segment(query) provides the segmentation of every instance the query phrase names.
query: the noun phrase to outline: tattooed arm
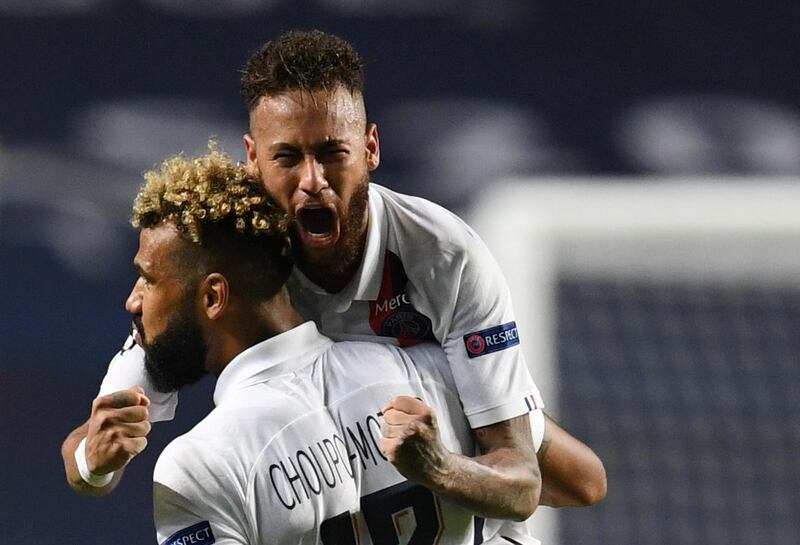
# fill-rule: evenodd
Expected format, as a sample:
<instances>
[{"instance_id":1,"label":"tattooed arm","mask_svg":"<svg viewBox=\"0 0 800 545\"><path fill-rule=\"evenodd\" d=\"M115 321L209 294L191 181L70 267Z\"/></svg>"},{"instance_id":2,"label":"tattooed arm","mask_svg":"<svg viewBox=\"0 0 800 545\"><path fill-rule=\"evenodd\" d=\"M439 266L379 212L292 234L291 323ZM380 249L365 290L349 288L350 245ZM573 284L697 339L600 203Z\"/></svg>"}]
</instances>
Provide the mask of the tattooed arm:
<instances>
[{"instance_id":1,"label":"tattooed arm","mask_svg":"<svg viewBox=\"0 0 800 545\"><path fill-rule=\"evenodd\" d=\"M381 446L388 458L403 475L456 502L478 515L490 518L524 520L532 514L537 507L541 486L541 478L531 436L529 416L525 415L492 425L473 430L475 440L483 454L472 458L449 452L441 442L435 414L431 408L416 398L400 396L384 409Z\"/></svg>"}]
</instances>

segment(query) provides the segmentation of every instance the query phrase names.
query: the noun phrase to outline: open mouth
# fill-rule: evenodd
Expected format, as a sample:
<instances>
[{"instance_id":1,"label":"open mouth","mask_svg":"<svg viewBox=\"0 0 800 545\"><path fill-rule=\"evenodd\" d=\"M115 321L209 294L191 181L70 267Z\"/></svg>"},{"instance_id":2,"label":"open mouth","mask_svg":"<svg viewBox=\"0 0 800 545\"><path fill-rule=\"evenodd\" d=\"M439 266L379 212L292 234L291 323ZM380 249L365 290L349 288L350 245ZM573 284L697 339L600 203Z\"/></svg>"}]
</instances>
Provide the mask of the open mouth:
<instances>
[{"instance_id":1,"label":"open mouth","mask_svg":"<svg viewBox=\"0 0 800 545\"><path fill-rule=\"evenodd\" d=\"M339 237L339 224L337 216L333 208L326 207L304 207L298 211L296 216L299 234L300 234L304 244L312 246L326 246L331 244L335 244Z\"/></svg>"}]
</instances>

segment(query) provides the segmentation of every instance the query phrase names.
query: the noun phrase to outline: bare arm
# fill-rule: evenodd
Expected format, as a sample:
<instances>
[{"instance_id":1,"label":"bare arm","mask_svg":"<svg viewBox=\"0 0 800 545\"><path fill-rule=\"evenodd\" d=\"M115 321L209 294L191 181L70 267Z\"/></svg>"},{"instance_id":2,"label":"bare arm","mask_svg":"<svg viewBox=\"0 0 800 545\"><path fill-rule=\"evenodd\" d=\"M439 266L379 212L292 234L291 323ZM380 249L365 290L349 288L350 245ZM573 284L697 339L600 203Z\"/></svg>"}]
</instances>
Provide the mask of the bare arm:
<instances>
[{"instance_id":1,"label":"bare arm","mask_svg":"<svg viewBox=\"0 0 800 545\"><path fill-rule=\"evenodd\" d=\"M474 430L475 439L483 454L472 458L449 452L441 442L436 417L431 408L415 398L400 396L384 409L381 447L389 459L403 475L456 502L478 515L493 518L524 520L530 516L538 504L541 482L537 459L533 449L528 415Z\"/></svg>"},{"instance_id":2,"label":"bare arm","mask_svg":"<svg viewBox=\"0 0 800 545\"><path fill-rule=\"evenodd\" d=\"M606 497L606 473L601 460L589 447L563 429L546 415L544 438L537 454L542 477L542 487L540 504L554 507L577 506L587 506L597 504Z\"/></svg>"},{"instance_id":3,"label":"bare arm","mask_svg":"<svg viewBox=\"0 0 800 545\"><path fill-rule=\"evenodd\" d=\"M109 494L117 485L128 462L146 447L150 424L147 420L147 407L149 401L139 386L95 399L92 405L92 412L89 420L71 432L64 441L61 450L67 481L74 490L90 496L101 496ZM102 475L114 472L112 480L102 487L95 487L84 481L78 469L75 457L75 452L83 438L87 438L85 451L88 470L95 474Z\"/></svg>"}]
</instances>

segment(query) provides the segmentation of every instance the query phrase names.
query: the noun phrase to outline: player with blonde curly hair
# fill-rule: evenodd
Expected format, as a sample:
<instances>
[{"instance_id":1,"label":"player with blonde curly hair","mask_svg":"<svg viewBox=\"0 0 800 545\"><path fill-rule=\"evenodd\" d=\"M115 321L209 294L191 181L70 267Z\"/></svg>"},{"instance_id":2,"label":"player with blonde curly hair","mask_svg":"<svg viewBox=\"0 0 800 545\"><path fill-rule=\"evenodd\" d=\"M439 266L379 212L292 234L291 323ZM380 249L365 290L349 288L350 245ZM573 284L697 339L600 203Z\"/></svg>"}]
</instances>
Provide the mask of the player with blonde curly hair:
<instances>
[{"instance_id":1,"label":"player with blonde curly hair","mask_svg":"<svg viewBox=\"0 0 800 545\"><path fill-rule=\"evenodd\" d=\"M166 160L159 170L148 172L134 203L132 225L140 229L139 246L133 264L140 274L125 304L134 324L136 342L143 352L146 371L157 391L172 392L210 373L217 378L214 410L188 433L174 440L160 455L154 474L154 511L159 543L230 544L314 542L319 534L318 521L358 510L358 493L352 469L343 465L348 453L335 440L339 432L325 405L325 395L309 370L332 344L293 308L285 284L293 263L288 255L287 220L284 213L271 202L260 183L246 174L245 169L213 146L208 154L194 160L181 155ZM146 445L148 400L139 390L123 390L94 403L86 440L79 448L75 467L67 467L71 481L102 485L108 474L118 471ZM303 463L295 454L307 444L332 444L325 455L334 457L336 470L347 477L317 492L311 501L287 500L292 494L272 467ZM106 457L104 463L91 455L110 443L117 447L116 456Z\"/></svg>"},{"instance_id":2,"label":"player with blonde curly hair","mask_svg":"<svg viewBox=\"0 0 800 545\"><path fill-rule=\"evenodd\" d=\"M244 166L231 161L228 155L218 150L212 141L207 155L194 159L179 155L164 161L159 171L150 171L143 174L146 182L134 200L132 226L137 227L150 227L164 221L171 221L181 230L187 232L194 242L201 243L201 225L231 219L239 233L249 232L255 234L286 236L289 223L284 213L275 207L268 198L260 181L247 176Z\"/></svg>"},{"instance_id":3,"label":"player with blonde curly hair","mask_svg":"<svg viewBox=\"0 0 800 545\"><path fill-rule=\"evenodd\" d=\"M363 342L332 342L301 316L290 300L286 283L292 264L287 252L288 219L244 169L212 146L210 153L195 160L180 156L166 160L158 171L148 172L134 203L133 225L140 229L139 248L133 263L140 274L126 302L150 381L158 391L173 392L211 372L217 379L214 410L193 429L172 442L160 456L154 472L154 511L159 544L343 543L390 543L398 522L394 506L412 506L418 539L449 545L473 545L476 535L494 536L501 522L475 518L525 516L527 489L519 487L520 477L478 456L444 351L433 343L406 348ZM147 397L133 388L96 400L84 442L77 450L74 467L66 466L71 482L101 487L147 444ZM405 434L410 413L424 438ZM397 471L411 460L418 466L410 473ZM101 452L110 443L117 447L116 456ZM432 460L417 456L421 445Z\"/></svg>"},{"instance_id":4,"label":"player with blonde curly hair","mask_svg":"<svg viewBox=\"0 0 800 545\"><path fill-rule=\"evenodd\" d=\"M456 216L430 202L394 192L369 181L381 161L377 126L367 120L362 59L344 39L318 31L291 31L263 45L248 58L242 74L242 91L250 113L250 131L244 138L247 154L247 170L263 183L270 197L289 217L295 267L288 281L293 303L323 331L339 339L363 339L409 346L432 341L444 349L475 439L494 467L506 471L505 494L493 497L511 518L530 513L539 503L555 506L593 504L605 496L605 471L596 455L549 420L545 428L541 398L526 365L508 288L501 271L480 238ZM142 354L130 344L112 363L101 388L101 397L135 384L147 388L151 421L171 419L178 396L157 392L143 375ZM401 456L396 466L406 475L413 476L422 464ZM78 433L63 443L64 456L74 449ZM453 481L452 487L468 494L469 485ZM509 526L510 539L528 542Z\"/></svg>"},{"instance_id":5,"label":"player with blonde curly hair","mask_svg":"<svg viewBox=\"0 0 800 545\"><path fill-rule=\"evenodd\" d=\"M146 181L134 200L132 225L147 233L163 225L169 225L194 244L181 246L179 258L174 260L186 285L193 285L199 276L217 272L233 280L233 294L244 299L269 300L282 289L292 267L289 255L288 221L284 213L273 204L258 181L249 176L242 165L233 162L212 144L207 155L194 159L179 155L163 161L160 170L147 172L144 176ZM168 338L176 342L154 344L144 362L157 391L171 392L205 374L196 364L199 359L196 329L175 328ZM135 334L139 342L146 346L149 327L139 315L134 314ZM160 366L153 362L154 354L160 358ZM186 376L180 376L181 370L186 370ZM143 273L142 282L148 279Z\"/></svg>"}]
</instances>

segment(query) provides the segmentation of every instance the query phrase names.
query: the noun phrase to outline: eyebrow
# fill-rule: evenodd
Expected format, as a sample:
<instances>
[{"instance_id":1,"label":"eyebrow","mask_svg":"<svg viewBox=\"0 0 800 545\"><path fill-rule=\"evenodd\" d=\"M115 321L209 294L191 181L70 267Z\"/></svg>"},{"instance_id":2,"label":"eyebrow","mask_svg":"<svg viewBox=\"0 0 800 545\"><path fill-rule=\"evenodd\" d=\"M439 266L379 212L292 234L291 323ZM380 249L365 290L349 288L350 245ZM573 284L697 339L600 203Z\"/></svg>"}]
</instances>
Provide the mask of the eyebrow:
<instances>
[{"instance_id":1,"label":"eyebrow","mask_svg":"<svg viewBox=\"0 0 800 545\"><path fill-rule=\"evenodd\" d=\"M323 147L330 147L334 146L345 145L349 143L344 139L338 138L329 138L320 146Z\"/></svg>"},{"instance_id":2,"label":"eyebrow","mask_svg":"<svg viewBox=\"0 0 800 545\"><path fill-rule=\"evenodd\" d=\"M333 147L345 145L350 145L347 140L339 138L329 138L320 144L315 144L314 148L318 150ZM295 144L291 144L287 142L278 142L271 145L270 148L274 150L283 149L298 149L302 147Z\"/></svg>"}]
</instances>

